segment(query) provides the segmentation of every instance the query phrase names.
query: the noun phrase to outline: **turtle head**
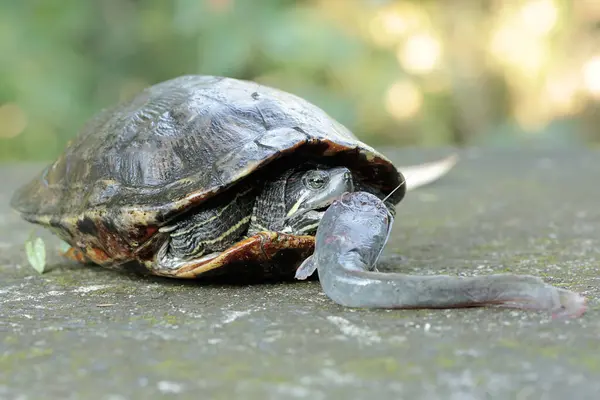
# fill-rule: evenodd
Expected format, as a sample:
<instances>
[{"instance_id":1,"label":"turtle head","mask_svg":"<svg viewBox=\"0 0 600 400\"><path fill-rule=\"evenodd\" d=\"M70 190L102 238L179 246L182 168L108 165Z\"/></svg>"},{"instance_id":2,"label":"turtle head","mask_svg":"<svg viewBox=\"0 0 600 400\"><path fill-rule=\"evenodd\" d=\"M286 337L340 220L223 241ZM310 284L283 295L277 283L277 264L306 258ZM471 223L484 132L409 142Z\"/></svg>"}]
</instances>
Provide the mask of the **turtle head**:
<instances>
[{"instance_id":1,"label":"turtle head","mask_svg":"<svg viewBox=\"0 0 600 400\"><path fill-rule=\"evenodd\" d=\"M287 180L285 192L285 204L286 214L284 220L283 232L302 235L314 235L319 223L326 209L337 199L345 193L354 191L354 185L352 173L347 167L332 167L314 168L299 170L291 174Z\"/></svg>"}]
</instances>

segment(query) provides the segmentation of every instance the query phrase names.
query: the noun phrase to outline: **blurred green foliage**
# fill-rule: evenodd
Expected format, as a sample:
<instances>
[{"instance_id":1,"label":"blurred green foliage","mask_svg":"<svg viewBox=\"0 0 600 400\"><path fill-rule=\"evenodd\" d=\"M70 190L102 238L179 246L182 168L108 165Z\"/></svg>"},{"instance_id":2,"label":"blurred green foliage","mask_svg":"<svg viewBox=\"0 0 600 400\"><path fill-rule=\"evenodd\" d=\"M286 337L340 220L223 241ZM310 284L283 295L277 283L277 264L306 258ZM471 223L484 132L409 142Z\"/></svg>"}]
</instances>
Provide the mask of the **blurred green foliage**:
<instances>
[{"instance_id":1,"label":"blurred green foliage","mask_svg":"<svg viewBox=\"0 0 600 400\"><path fill-rule=\"evenodd\" d=\"M5 0L0 5L0 160L31 159L37 160L54 158L86 120L101 109L131 96L144 87L183 74L214 74L254 80L295 93L320 106L363 139L375 145L424 145L522 142L532 131L562 145L596 137L581 128L595 125L594 101L575 111L544 120L536 129L523 127L511 113L517 95L527 90L514 91L511 71L489 67L484 45L476 41L478 31L484 41L494 9L485 1L428 2L339 0L303 1L279 0L114 0L92 1ZM420 30L434 33L441 43L444 57L433 74L418 74L408 71L399 60L399 46ZM407 9L422 24L399 34L395 30ZM572 9L563 5L557 9L563 22L558 32L570 32ZM383 44L381 35L398 34ZM413 4L413 8L393 9L400 4ZM384 31L373 25L385 22ZM460 27L466 24L472 28L469 32ZM470 64L460 60L473 58Z\"/></svg>"}]
</instances>

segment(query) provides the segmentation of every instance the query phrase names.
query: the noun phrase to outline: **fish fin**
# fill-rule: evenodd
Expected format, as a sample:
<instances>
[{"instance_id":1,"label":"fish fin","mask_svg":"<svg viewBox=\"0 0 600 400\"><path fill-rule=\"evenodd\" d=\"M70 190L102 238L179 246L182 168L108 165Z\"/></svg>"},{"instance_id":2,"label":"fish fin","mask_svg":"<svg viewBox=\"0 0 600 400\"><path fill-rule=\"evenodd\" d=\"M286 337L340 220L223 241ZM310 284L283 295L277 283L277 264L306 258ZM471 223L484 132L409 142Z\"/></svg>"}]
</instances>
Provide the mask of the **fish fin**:
<instances>
[{"instance_id":1,"label":"fish fin","mask_svg":"<svg viewBox=\"0 0 600 400\"><path fill-rule=\"evenodd\" d=\"M303 261L296 271L295 278L299 280L305 280L313 274L317 268L313 255L311 255Z\"/></svg>"}]
</instances>

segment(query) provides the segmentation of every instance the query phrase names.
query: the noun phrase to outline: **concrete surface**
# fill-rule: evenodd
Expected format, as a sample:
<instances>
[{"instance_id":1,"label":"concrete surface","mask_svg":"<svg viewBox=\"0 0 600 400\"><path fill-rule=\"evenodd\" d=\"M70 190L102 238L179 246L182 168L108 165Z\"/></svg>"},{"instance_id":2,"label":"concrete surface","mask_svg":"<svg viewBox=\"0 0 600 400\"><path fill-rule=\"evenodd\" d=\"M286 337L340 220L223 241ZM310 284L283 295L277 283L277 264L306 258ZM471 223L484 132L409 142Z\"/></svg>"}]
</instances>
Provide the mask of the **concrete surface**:
<instances>
[{"instance_id":1,"label":"concrete surface","mask_svg":"<svg viewBox=\"0 0 600 400\"><path fill-rule=\"evenodd\" d=\"M484 274L508 271L540 275L553 284L581 292L589 298L589 312L578 320L557 323L543 314L492 309L392 311L344 309L323 296L318 282L233 286L152 279L66 263L55 257L50 271L40 276L27 264L23 247L32 227L8 210L7 202L13 189L39 169L40 165L4 165L0 169L0 399L72 398L77 399L192 398L221 399L329 399L600 399L600 313L598 309L600 278L600 158L598 152L584 151L555 152L470 150L462 153L461 163L442 181L409 194L398 210L393 238L387 248L384 268L416 273ZM430 161L447 152L406 150L385 152L399 164Z\"/></svg>"}]
</instances>

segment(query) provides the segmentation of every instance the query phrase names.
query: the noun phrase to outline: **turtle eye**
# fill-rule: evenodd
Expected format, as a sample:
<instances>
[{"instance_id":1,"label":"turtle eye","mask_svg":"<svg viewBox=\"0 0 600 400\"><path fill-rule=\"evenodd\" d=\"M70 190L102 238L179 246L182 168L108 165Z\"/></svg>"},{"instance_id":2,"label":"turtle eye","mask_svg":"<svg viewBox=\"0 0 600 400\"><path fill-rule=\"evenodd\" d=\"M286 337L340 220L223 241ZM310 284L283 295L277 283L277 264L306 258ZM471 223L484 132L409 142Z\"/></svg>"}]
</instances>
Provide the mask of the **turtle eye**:
<instances>
[{"instance_id":1,"label":"turtle eye","mask_svg":"<svg viewBox=\"0 0 600 400\"><path fill-rule=\"evenodd\" d=\"M306 187L313 190L319 190L325 187L329 182L329 175L326 171L318 170L311 170L306 173L303 177L303 182Z\"/></svg>"}]
</instances>

